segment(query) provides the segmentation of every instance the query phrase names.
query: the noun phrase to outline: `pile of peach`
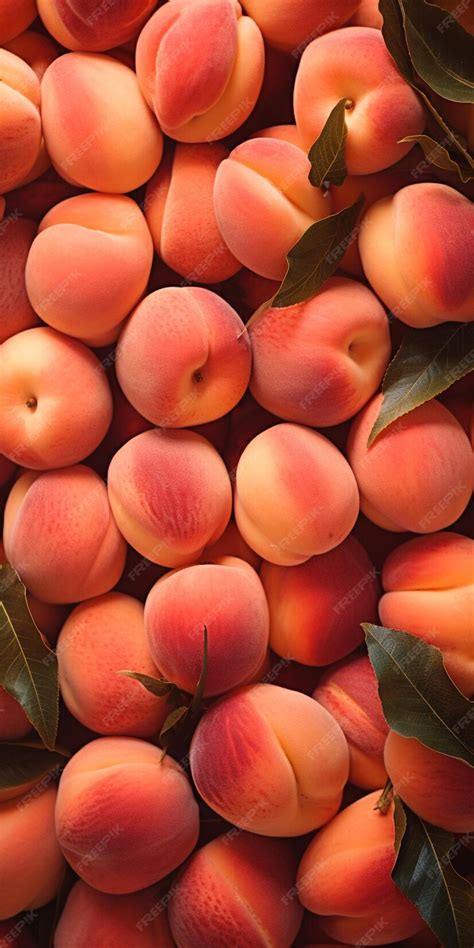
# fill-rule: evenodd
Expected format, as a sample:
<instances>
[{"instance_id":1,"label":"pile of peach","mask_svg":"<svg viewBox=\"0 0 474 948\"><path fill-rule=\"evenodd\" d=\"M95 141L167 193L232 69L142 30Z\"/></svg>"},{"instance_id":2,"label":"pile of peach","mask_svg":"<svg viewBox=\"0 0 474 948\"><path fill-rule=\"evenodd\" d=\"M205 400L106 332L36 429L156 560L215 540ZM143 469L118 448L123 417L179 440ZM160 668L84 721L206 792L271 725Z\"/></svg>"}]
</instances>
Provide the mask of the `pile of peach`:
<instances>
[{"instance_id":1,"label":"pile of peach","mask_svg":"<svg viewBox=\"0 0 474 948\"><path fill-rule=\"evenodd\" d=\"M372 0L185 0L67 0L2 0L0 11L0 477L3 538L0 554L21 576L38 630L57 652L61 695L60 746L72 753L60 778L0 794L0 945L33 946L36 911L57 896L66 862L77 875L56 928L55 947L301 948L330 943L435 945L418 912L392 881L394 821L374 808L388 776L415 814L455 834L474 830L473 770L387 728L360 622L402 629L441 649L447 670L466 697L474 692L472 608L473 544L465 526L473 482L473 410L470 378L402 417L366 446L382 402L381 380L405 329L474 318L473 211L469 198L403 137L422 133L430 121L414 90L400 77L382 39L380 14ZM245 328L250 314L273 296L286 272L286 254L311 224L347 207L362 193L366 196L358 238L342 249L337 273L307 302L281 309L268 306ZM209 637L203 711L191 740L163 755L157 736L172 707L122 670L164 678L193 695L202 670L204 627ZM342 97L347 97L346 181L341 187L313 188L308 179L308 151ZM20 705L0 687L0 741L35 738ZM457 127L468 138L472 131L467 105L455 107Z\"/></svg>"}]
</instances>

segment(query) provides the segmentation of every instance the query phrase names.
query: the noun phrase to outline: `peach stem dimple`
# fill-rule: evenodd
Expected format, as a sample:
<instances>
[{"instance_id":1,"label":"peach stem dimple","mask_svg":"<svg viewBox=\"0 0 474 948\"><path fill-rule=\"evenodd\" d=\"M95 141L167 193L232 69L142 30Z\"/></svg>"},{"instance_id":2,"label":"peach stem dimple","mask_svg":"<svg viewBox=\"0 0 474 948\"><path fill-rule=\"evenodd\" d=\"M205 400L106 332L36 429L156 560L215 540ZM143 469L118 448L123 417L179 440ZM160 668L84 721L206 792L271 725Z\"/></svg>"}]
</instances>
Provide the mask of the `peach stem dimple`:
<instances>
[{"instance_id":1,"label":"peach stem dimple","mask_svg":"<svg viewBox=\"0 0 474 948\"><path fill-rule=\"evenodd\" d=\"M27 408L28 408L33 411L36 410L38 402L35 396L31 396L27 399L26 404Z\"/></svg>"}]
</instances>

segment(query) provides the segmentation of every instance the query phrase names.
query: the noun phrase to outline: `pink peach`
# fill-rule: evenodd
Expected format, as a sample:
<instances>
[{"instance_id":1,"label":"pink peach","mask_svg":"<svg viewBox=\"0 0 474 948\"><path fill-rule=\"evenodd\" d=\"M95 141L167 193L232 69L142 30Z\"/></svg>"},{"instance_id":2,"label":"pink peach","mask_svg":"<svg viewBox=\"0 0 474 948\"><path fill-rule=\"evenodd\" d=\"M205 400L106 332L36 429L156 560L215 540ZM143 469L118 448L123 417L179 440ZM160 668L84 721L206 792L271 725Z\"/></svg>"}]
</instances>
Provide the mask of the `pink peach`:
<instances>
[{"instance_id":1,"label":"pink peach","mask_svg":"<svg viewBox=\"0 0 474 948\"><path fill-rule=\"evenodd\" d=\"M167 898L159 893L157 887L151 887L141 892L131 893L127 895L111 895L100 892L80 880L74 886L69 894L56 928L54 944L56 948L82 948L86 945L98 944L103 948L113 948L124 943L129 948L175 948L169 927L166 908Z\"/></svg>"},{"instance_id":2,"label":"pink peach","mask_svg":"<svg viewBox=\"0 0 474 948\"><path fill-rule=\"evenodd\" d=\"M38 78L27 63L9 51L2 49L0 53L0 109L1 113L0 126L0 192L8 191L18 186L32 169L39 154L41 142L40 89Z\"/></svg>"}]
</instances>

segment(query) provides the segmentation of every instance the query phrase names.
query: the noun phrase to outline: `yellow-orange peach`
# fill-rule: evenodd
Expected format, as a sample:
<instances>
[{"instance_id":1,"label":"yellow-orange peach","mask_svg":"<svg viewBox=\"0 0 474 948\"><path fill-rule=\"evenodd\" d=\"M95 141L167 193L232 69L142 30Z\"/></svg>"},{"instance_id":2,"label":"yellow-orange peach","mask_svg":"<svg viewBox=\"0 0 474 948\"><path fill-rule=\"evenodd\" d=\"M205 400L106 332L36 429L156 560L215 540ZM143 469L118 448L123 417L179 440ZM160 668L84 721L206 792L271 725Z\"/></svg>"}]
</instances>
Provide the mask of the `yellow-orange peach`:
<instances>
[{"instance_id":1,"label":"yellow-orange peach","mask_svg":"<svg viewBox=\"0 0 474 948\"><path fill-rule=\"evenodd\" d=\"M226 945L262 946L267 945L290 948L298 932L303 912L298 900L288 896L294 886L297 864L296 857L287 841L263 838L244 832L233 834L232 830L227 834L216 838L194 853L176 881L169 904L169 916L172 935L180 948L192 948L197 945L205 945L211 948Z\"/></svg>"},{"instance_id":2,"label":"yellow-orange peach","mask_svg":"<svg viewBox=\"0 0 474 948\"><path fill-rule=\"evenodd\" d=\"M0 861L0 919L5 919L22 911L35 909L47 903L56 895L62 878L63 862L54 829L54 813L56 798L56 788L50 785L33 797L17 797L0 803L0 850L2 857Z\"/></svg>"},{"instance_id":3,"label":"yellow-orange peach","mask_svg":"<svg viewBox=\"0 0 474 948\"><path fill-rule=\"evenodd\" d=\"M371 447L367 447L368 438L382 405L383 395L377 395L366 405L353 422L348 440L348 457L360 490L362 512L379 527L397 532L408 531L419 533L431 533L453 524L462 513L470 500L472 485L472 453L469 440L456 419L441 403L433 399L398 419L380 434ZM403 476L400 475L400 459L403 459Z\"/></svg>"},{"instance_id":4,"label":"yellow-orange peach","mask_svg":"<svg viewBox=\"0 0 474 948\"><path fill-rule=\"evenodd\" d=\"M445 184L422 182L403 188L391 197L385 197L371 206L365 215L359 238L359 248L365 273L370 284L386 305L399 319L411 326L424 328L446 321L470 322L474 317L474 269L472 265L474 208L468 198ZM393 259L397 259L397 267L388 266Z\"/></svg>"},{"instance_id":5,"label":"yellow-orange peach","mask_svg":"<svg viewBox=\"0 0 474 948\"><path fill-rule=\"evenodd\" d=\"M263 561L260 574L267 597L270 613L270 647L280 656L305 664L318 666L331 664L355 649L363 640L360 622L373 621L377 614L377 588L376 571L363 547L352 535L331 551L312 557L298 566L282 566Z\"/></svg>"},{"instance_id":6,"label":"yellow-orange peach","mask_svg":"<svg viewBox=\"0 0 474 948\"><path fill-rule=\"evenodd\" d=\"M37 8L35 0L2 0L2 5L0 13L0 45L3 45L24 31L33 21L37 15Z\"/></svg>"},{"instance_id":7,"label":"yellow-orange peach","mask_svg":"<svg viewBox=\"0 0 474 948\"><path fill-rule=\"evenodd\" d=\"M119 896L102 893L79 880L72 888L57 925L54 943L55 948L82 948L86 945L99 945L103 948L115 948L119 945L125 945L129 948L175 948L169 927L166 908L167 898L154 886L143 891Z\"/></svg>"},{"instance_id":8,"label":"yellow-orange peach","mask_svg":"<svg viewBox=\"0 0 474 948\"><path fill-rule=\"evenodd\" d=\"M55 43L48 37L30 30L27 30L7 43L3 47L18 56L28 64L33 70L40 81L51 62L58 56L59 52Z\"/></svg>"},{"instance_id":9,"label":"yellow-orange peach","mask_svg":"<svg viewBox=\"0 0 474 948\"><path fill-rule=\"evenodd\" d=\"M346 460L334 445L322 435L308 428L292 424L279 424L257 435L245 449L238 463L236 476L235 515L238 527L245 541L260 555L269 562L288 566L304 562L314 555L328 552L343 541L350 532L357 518L359 507L357 484Z\"/></svg>"},{"instance_id":10,"label":"yellow-orange peach","mask_svg":"<svg viewBox=\"0 0 474 948\"><path fill-rule=\"evenodd\" d=\"M309 149L321 133L332 109L344 97L347 101L346 115L347 137L345 147L346 166L350 174L361 175L370 174L391 166L411 150L413 142L399 144L402 138L423 132L426 120L423 108L416 94L399 73L385 45L381 32L367 27L347 27L327 33L313 40L303 53L294 86L294 104L296 123L305 145Z\"/></svg>"},{"instance_id":11,"label":"yellow-orange peach","mask_svg":"<svg viewBox=\"0 0 474 948\"><path fill-rule=\"evenodd\" d=\"M298 896L305 907L321 916L320 925L329 936L352 945L361 944L373 927L372 939L382 946L406 938L423 929L424 924L416 909L400 891L391 878L391 871L395 861L393 803L384 815L375 806L382 791L378 790L363 797L343 810L318 832L305 851L298 870L297 884Z\"/></svg>"},{"instance_id":12,"label":"yellow-orange peach","mask_svg":"<svg viewBox=\"0 0 474 948\"><path fill-rule=\"evenodd\" d=\"M39 14L46 28L62 46L72 50L84 50L98 52L120 46L136 36L139 30L155 6L156 0L127 0L118 4L113 2L97 4L96 0L81 0L80 5L69 0L38 0L38 8Z\"/></svg>"},{"instance_id":13,"label":"yellow-orange peach","mask_svg":"<svg viewBox=\"0 0 474 948\"><path fill-rule=\"evenodd\" d=\"M134 72L116 59L96 53L67 53L54 61L47 70L42 81L42 109L43 131L49 155L56 170L68 181L94 190L117 193L130 191L145 183L155 171L161 159L163 144L162 135L154 117L142 97Z\"/></svg>"},{"instance_id":14,"label":"yellow-orange peach","mask_svg":"<svg viewBox=\"0 0 474 948\"><path fill-rule=\"evenodd\" d=\"M157 425L172 428L206 423L222 416L236 405L246 390L250 378L251 364L250 344L242 322L234 309L215 293L200 287L167 287L150 294L138 306L122 331L117 349L116 367L118 380L127 398L139 413Z\"/></svg>"},{"instance_id":15,"label":"yellow-orange peach","mask_svg":"<svg viewBox=\"0 0 474 948\"><path fill-rule=\"evenodd\" d=\"M388 321L384 309L372 292L362 284L342 277L334 277L327 282L320 292L304 303L280 309L269 308L261 313L252 324L249 332L252 345L252 375L250 388L255 399L265 408L283 419L311 426L322 427L339 424L356 414L379 387L390 357L391 347Z\"/></svg>"},{"instance_id":16,"label":"yellow-orange peach","mask_svg":"<svg viewBox=\"0 0 474 948\"><path fill-rule=\"evenodd\" d=\"M148 105L153 108L163 131L172 138L182 142L211 142L228 136L244 122L255 105L262 85L264 70L264 45L260 31L252 19L244 15L238 0L171 0L154 14L141 32L136 49L136 68L139 83Z\"/></svg>"},{"instance_id":17,"label":"yellow-orange peach","mask_svg":"<svg viewBox=\"0 0 474 948\"><path fill-rule=\"evenodd\" d=\"M7 50L1 49L0 55L0 192L8 191L18 186L32 169L38 157L41 145L40 86L37 76L26 62Z\"/></svg>"},{"instance_id":18,"label":"yellow-orange peach","mask_svg":"<svg viewBox=\"0 0 474 948\"><path fill-rule=\"evenodd\" d=\"M266 836L299 836L323 825L337 812L349 770L349 752L343 732L328 711L308 696L269 684L255 684L236 690L222 698L207 711L200 722L192 740L190 754L191 772L198 791L208 805L225 819L244 829Z\"/></svg>"},{"instance_id":19,"label":"yellow-orange peach","mask_svg":"<svg viewBox=\"0 0 474 948\"><path fill-rule=\"evenodd\" d=\"M296 56L300 54L309 41L322 34L337 29L347 21L356 8L357 0L338 0L334 3L323 0L314 5L303 0L278 0L278 4L270 0L246 0L245 7L260 28L265 39L271 45L291 52Z\"/></svg>"},{"instance_id":20,"label":"yellow-orange peach","mask_svg":"<svg viewBox=\"0 0 474 948\"><path fill-rule=\"evenodd\" d=\"M236 557L247 562L258 572L261 564L261 559L249 546L242 537L234 520L230 520L224 532L216 542L205 548L201 556L201 563L213 563L218 558L225 556Z\"/></svg>"},{"instance_id":21,"label":"yellow-orange peach","mask_svg":"<svg viewBox=\"0 0 474 948\"><path fill-rule=\"evenodd\" d=\"M197 841L199 825L198 806L193 796L190 784L182 768L168 755L164 757L160 748L141 740L122 737L111 737L95 740L81 748L66 765L60 780L56 809L56 830L59 843L66 858L80 878L100 891L115 895L136 892L159 881L183 862L193 849Z\"/></svg>"},{"instance_id":22,"label":"yellow-orange peach","mask_svg":"<svg viewBox=\"0 0 474 948\"><path fill-rule=\"evenodd\" d=\"M109 497L114 516L123 535L134 548L153 562L172 567L185 565L198 559L205 547L219 538L229 521L232 503L230 482L224 463L213 446L204 438L188 430L166 429L154 429L140 434L126 443L115 455L109 467L108 478Z\"/></svg>"},{"instance_id":23,"label":"yellow-orange peach","mask_svg":"<svg viewBox=\"0 0 474 948\"><path fill-rule=\"evenodd\" d=\"M40 317L52 327L96 346L105 344L118 337L121 324L144 293L151 270L153 251L152 241L144 216L135 202L126 196L94 193L76 196L56 204L42 220L28 256L25 277L29 300Z\"/></svg>"},{"instance_id":24,"label":"yellow-orange peach","mask_svg":"<svg viewBox=\"0 0 474 948\"><path fill-rule=\"evenodd\" d=\"M24 738L31 730L31 725L27 717L20 704L6 691L0 686L0 740L5 741L18 740Z\"/></svg>"},{"instance_id":25,"label":"yellow-orange peach","mask_svg":"<svg viewBox=\"0 0 474 948\"><path fill-rule=\"evenodd\" d=\"M36 225L33 221L21 218L7 217L0 225L0 344L13 335L36 325L39 321L27 297L25 281L25 268L28 254L36 233Z\"/></svg>"},{"instance_id":26,"label":"yellow-orange peach","mask_svg":"<svg viewBox=\"0 0 474 948\"><path fill-rule=\"evenodd\" d=\"M114 521L108 501L106 487L95 472L83 465L41 473L27 472L18 479L10 492L5 509L3 542L8 560L34 596L49 603L75 602L108 592L119 580L125 560L126 545Z\"/></svg>"}]
</instances>

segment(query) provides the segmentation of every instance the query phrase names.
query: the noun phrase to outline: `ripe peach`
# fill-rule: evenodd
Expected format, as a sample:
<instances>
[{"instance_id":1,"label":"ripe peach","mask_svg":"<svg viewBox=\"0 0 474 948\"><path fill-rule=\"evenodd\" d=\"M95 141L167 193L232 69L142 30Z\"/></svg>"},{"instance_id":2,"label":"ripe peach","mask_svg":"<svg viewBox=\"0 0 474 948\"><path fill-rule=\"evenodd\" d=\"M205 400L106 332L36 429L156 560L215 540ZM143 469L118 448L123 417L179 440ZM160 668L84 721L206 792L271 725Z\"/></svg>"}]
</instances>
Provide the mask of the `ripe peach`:
<instances>
[{"instance_id":1,"label":"ripe peach","mask_svg":"<svg viewBox=\"0 0 474 948\"><path fill-rule=\"evenodd\" d=\"M349 26L357 26L370 27L376 29L381 29L383 24L383 17L378 8L378 0L359 0L359 4L347 24Z\"/></svg>"},{"instance_id":2,"label":"ripe peach","mask_svg":"<svg viewBox=\"0 0 474 948\"><path fill-rule=\"evenodd\" d=\"M18 479L9 494L5 511L3 542L8 560L34 596L49 603L77 602L109 591L120 578L125 559L126 545L114 521L108 501L105 485L95 472L83 465L41 473L27 472Z\"/></svg>"},{"instance_id":3,"label":"ripe peach","mask_svg":"<svg viewBox=\"0 0 474 948\"><path fill-rule=\"evenodd\" d=\"M52 645L56 642L59 632L67 617L69 611L67 606L55 603L47 603L42 601L27 593L27 601L29 610L37 627L40 632L43 639L47 644ZM0 565L7 563L4 547L0 540Z\"/></svg>"},{"instance_id":4,"label":"ripe peach","mask_svg":"<svg viewBox=\"0 0 474 948\"><path fill-rule=\"evenodd\" d=\"M40 89L38 78L28 64L9 51L2 49L0 53L0 188L0 192L8 191L18 186L32 169L39 154L41 142Z\"/></svg>"},{"instance_id":5,"label":"ripe peach","mask_svg":"<svg viewBox=\"0 0 474 948\"><path fill-rule=\"evenodd\" d=\"M152 265L153 249L151 237L144 217L136 203L126 196L92 193L73 197L57 204L43 218L28 257L26 269L26 281L29 299L38 315L51 326L94 345L102 345L118 337L120 325L145 292Z\"/></svg>"},{"instance_id":6,"label":"ripe peach","mask_svg":"<svg viewBox=\"0 0 474 948\"><path fill-rule=\"evenodd\" d=\"M161 749L144 741L131 738L109 737L96 740L82 747L66 765L59 784L56 812L56 830L59 843L66 858L80 878L100 891L115 895L136 892L162 879L188 857L197 842L199 823L198 808L185 773L170 756L162 757Z\"/></svg>"},{"instance_id":7,"label":"ripe peach","mask_svg":"<svg viewBox=\"0 0 474 948\"><path fill-rule=\"evenodd\" d=\"M140 434L126 443L113 457L108 474L108 488L111 507L120 530L133 547L153 562L172 567L188 564L199 558L204 548L222 535L230 517L232 503L230 482L223 461L211 444L202 437L188 430L166 429L154 429Z\"/></svg>"},{"instance_id":8,"label":"ripe peach","mask_svg":"<svg viewBox=\"0 0 474 948\"><path fill-rule=\"evenodd\" d=\"M202 563L214 563L219 558L225 556L236 557L247 562L259 573L261 563L261 559L249 546L242 537L234 520L230 520L224 532L216 542L205 548L200 558Z\"/></svg>"},{"instance_id":9,"label":"ripe peach","mask_svg":"<svg viewBox=\"0 0 474 948\"><path fill-rule=\"evenodd\" d=\"M191 772L198 791L208 805L225 819L244 829L266 836L299 836L324 824L338 811L349 770L349 752L342 730L326 709L305 695L269 684L255 684L236 690L222 698L207 711L199 724L192 740L190 754Z\"/></svg>"},{"instance_id":10,"label":"ripe peach","mask_svg":"<svg viewBox=\"0 0 474 948\"><path fill-rule=\"evenodd\" d=\"M229 425L227 442L224 457L232 482L235 482L236 473L238 462L245 448L257 435L271 427L280 423L280 419L266 410L256 402L248 389L243 398L230 414L229 419Z\"/></svg>"},{"instance_id":11,"label":"ripe peach","mask_svg":"<svg viewBox=\"0 0 474 948\"><path fill-rule=\"evenodd\" d=\"M25 61L33 70L37 76L40 82L47 68L50 64L58 55L59 51L55 43L48 37L32 30L26 30L7 43L3 44L5 48Z\"/></svg>"},{"instance_id":12,"label":"ripe peach","mask_svg":"<svg viewBox=\"0 0 474 948\"><path fill-rule=\"evenodd\" d=\"M21 218L7 218L0 225L0 344L13 335L34 326L39 321L27 297L25 281L25 267L28 254L36 233L36 225L33 221Z\"/></svg>"},{"instance_id":13,"label":"ripe peach","mask_svg":"<svg viewBox=\"0 0 474 948\"><path fill-rule=\"evenodd\" d=\"M205 423L224 415L237 404L247 388L251 369L250 343L242 322L235 311L218 295L204 288L192 287L168 287L150 294L137 307L121 334L117 351L116 367L118 380L128 400L143 416L158 425L173 428Z\"/></svg>"},{"instance_id":14,"label":"ripe peach","mask_svg":"<svg viewBox=\"0 0 474 948\"><path fill-rule=\"evenodd\" d=\"M245 6L248 13L256 22L260 28L265 39L272 46L292 52L294 56L300 54L309 41L328 31L336 30L346 22L356 8L357 0L338 0L335 4L324 0L315 4L309 4L304 0L278 0L277 4L270 0L246 0Z\"/></svg>"},{"instance_id":15,"label":"ripe peach","mask_svg":"<svg viewBox=\"0 0 474 948\"><path fill-rule=\"evenodd\" d=\"M373 289L399 319L411 326L423 328L447 321L470 322L474 317L474 272L472 266L472 233L474 226L474 208L468 198L446 185L432 182L422 182L403 188L391 197L386 197L372 205L366 213L359 238L359 248L365 273ZM393 259L397 260L397 267L388 266Z\"/></svg>"},{"instance_id":16,"label":"ripe peach","mask_svg":"<svg viewBox=\"0 0 474 948\"><path fill-rule=\"evenodd\" d=\"M119 945L123 944L130 948L174 948L167 917L166 905L168 900L166 896L161 897L157 888L152 887L143 891L120 896L105 894L94 889L82 881L78 881L71 890L59 920L55 933L54 948L82 948L86 945L96 944L104 948L115 948Z\"/></svg>"},{"instance_id":17,"label":"ripe peach","mask_svg":"<svg viewBox=\"0 0 474 948\"><path fill-rule=\"evenodd\" d=\"M37 8L35 0L2 0L2 6L0 16L0 45L4 47L4 44L20 34L33 22L37 15Z\"/></svg>"},{"instance_id":18,"label":"ripe peach","mask_svg":"<svg viewBox=\"0 0 474 948\"><path fill-rule=\"evenodd\" d=\"M43 130L49 155L56 170L68 181L94 190L117 193L130 191L146 182L155 171L161 159L163 144L162 135L154 117L143 100L134 72L119 61L101 54L80 52L65 54L54 61L47 70L42 81L42 108Z\"/></svg>"},{"instance_id":19,"label":"ripe peach","mask_svg":"<svg viewBox=\"0 0 474 948\"><path fill-rule=\"evenodd\" d=\"M388 321L384 310L374 294L364 285L342 277L334 277L325 284L322 290L305 303L281 309L270 308L262 312L253 323L249 331L252 347L253 365L250 389L255 399L268 410L286 420L312 426L324 427L338 424L353 416L378 389L390 357L391 347Z\"/></svg>"},{"instance_id":20,"label":"ripe peach","mask_svg":"<svg viewBox=\"0 0 474 948\"><path fill-rule=\"evenodd\" d=\"M257 436L245 449L238 463L236 479L235 514L237 525L245 541L260 555L271 563L287 566L305 562L313 555L327 552L343 541L350 532L357 518L359 507L359 498L356 482L346 460L334 445L318 432L293 424L280 424L268 429Z\"/></svg>"},{"instance_id":21,"label":"ripe peach","mask_svg":"<svg viewBox=\"0 0 474 948\"><path fill-rule=\"evenodd\" d=\"M27 717L20 704L6 691L0 686L0 741L6 741L19 740L25 737L31 730L31 725Z\"/></svg>"},{"instance_id":22,"label":"ripe peach","mask_svg":"<svg viewBox=\"0 0 474 948\"><path fill-rule=\"evenodd\" d=\"M111 2L99 4L94 0L83 0L79 5L67 0L38 0L39 14L46 28L62 46L72 50L83 50L99 52L125 43L134 38L154 8L156 0L128 0L119 4Z\"/></svg>"}]
</instances>

